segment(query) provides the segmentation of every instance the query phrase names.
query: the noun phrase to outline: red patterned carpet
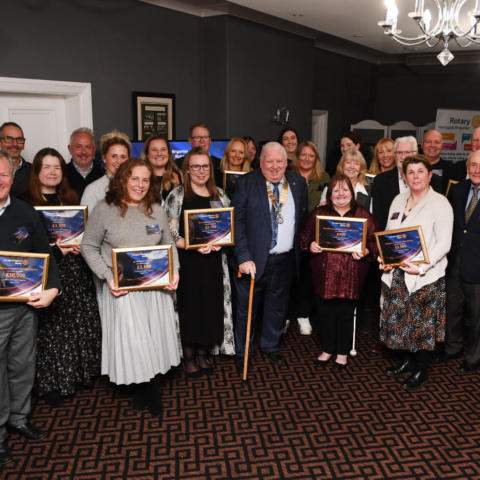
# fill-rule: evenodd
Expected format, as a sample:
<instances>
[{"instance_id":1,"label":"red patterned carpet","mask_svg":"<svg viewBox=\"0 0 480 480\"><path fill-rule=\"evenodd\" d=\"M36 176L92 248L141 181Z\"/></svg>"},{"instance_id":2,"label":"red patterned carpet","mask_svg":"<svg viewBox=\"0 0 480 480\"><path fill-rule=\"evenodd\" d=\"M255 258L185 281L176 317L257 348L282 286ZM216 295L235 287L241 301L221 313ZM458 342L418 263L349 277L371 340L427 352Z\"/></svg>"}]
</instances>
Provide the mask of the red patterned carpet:
<instances>
[{"instance_id":1,"label":"red patterned carpet","mask_svg":"<svg viewBox=\"0 0 480 480\"><path fill-rule=\"evenodd\" d=\"M330 365L323 372L312 365L320 346L316 336L302 337L294 327L284 336L281 347L287 358L287 365L272 367L267 358L257 353L247 389L242 386L232 358L218 358L214 376L197 381L187 381L179 367L163 380L165 413L161 421L152 419L146 411L136 415L130 408L130 388L113 387L105 376L97 379L93 388L66 400L63 408L53 409L34 398L33 421L48 432L48 437L39 443L29 443L16 437L7 436L15 460L0 469L0 479L127 479L253 479L257 480L298 479L480 479L480 390L478 374L464 376L457 372L460 360L431 368L430 382L417 393L405 393L396 381L385 376L383 372L394 360L368 353L376 338L375 334L357 336L358 357L350 359L347 372L334 374Z\"/></svg>"}]
</instances>

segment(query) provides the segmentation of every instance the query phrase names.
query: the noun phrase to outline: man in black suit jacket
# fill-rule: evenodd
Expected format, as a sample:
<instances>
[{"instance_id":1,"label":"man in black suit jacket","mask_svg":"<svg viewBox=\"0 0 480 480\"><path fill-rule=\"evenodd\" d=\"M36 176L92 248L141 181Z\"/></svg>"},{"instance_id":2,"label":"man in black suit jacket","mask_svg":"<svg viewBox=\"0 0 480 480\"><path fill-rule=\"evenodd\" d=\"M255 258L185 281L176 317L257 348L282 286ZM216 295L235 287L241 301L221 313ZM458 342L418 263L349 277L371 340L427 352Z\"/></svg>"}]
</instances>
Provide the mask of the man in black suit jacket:
<instances>
[{"instance_id":1,"label":"man in black suit jacket","mask_svg":"<svg viewBox=\"0 0 480 480\"><path fill-rule=\"evenodd\" d=\"M199 146L204 148L209 151L211 144L211 134L209 129L206 125L201 123L193 124L190 129L188 141L192 148ZM214 171L220 168L220 162L221 160L217 157L210 155L212 162L214 166ZM183 161L185 158L185 156L175 159L176 164L181 171L182 168Z\"/></svg>"},{"instance_id":2,"label":"man in black suit jacket","mask_svg":"<svg viewBox=\"0 0 480 480\"><path fill-rule=\"evenodd\" d=\"M394 198L399 194L409 190L405 178L402 168L403 163L405 159L416 154L418 149L416 139L411 136L407 137L402 137L396 140L394 145L395 157L397 168L387 171L376 176L372 188L373 210L373 214L378 224L379 231L384 231L388 220L389 209ZM438 193L442 193L442 180L438 175L434 174L430 183L433 189Z\"/></svg>"},{"instance_id":3,"label":"man in black suit jacket","mask_svg":"<svg viewBox=\"0 0 480 480\"><path fill-rule=\"evenodd\" d=\"M460 368L460 373L470 373L480 368L480 203L478 199L480 192L480 151L476 151L468 158L467 169L470 179L453 186L451 196L454 213L454 224L452 245L449 257L447 276L447 316L445 352L437 357L437 361L443 362L451 360L461 355L463 345L462 332L462 321L465 304L467 307L471 331L469 336L470 344L463 363Z\"/></svg>"},{"instance_id":4,"label":"man in black suit jacket","mask_svg":"<svg viewBox=\"0 0 480 480\"><path fill-rule=\"evenodd\" d=\"M305 178L293 172L287 170L287 155L285 149L277 142L270 142L263 147L260 159L260 168L240 177L236 182L236 189L232 204L235 209L235 259L242 275L240 279L235 275L237 294L236 338L237 366L242 367L245 354L246 334L249 298L250 276L255 277L255 284L252 313L252 325L250 338L249 357L253 356L253 340L255 332L255 323L261 292L265 293L264 304L263 324L260 342L260 350L268 354L270 361L274 364L284 363L284 356L279 351L279 340L284 329L291 282L294 271L298 272L300 259L299 232L307 217L307 192Z\"/></svg>"},{"instance_id":5,"label":"man in black suit jacket","mask_svg":"<svg viewBox=\"0 0 480 480\"><path fill-rule=\"evenodd\" d=\"M451 167L449 173L449 178L458 182L465 180L467 177L467 161L463 160L454 163ZM473 133L471 139L472 152L480 151L480 128L476 128Z\"/></svg>"}]
</instances>

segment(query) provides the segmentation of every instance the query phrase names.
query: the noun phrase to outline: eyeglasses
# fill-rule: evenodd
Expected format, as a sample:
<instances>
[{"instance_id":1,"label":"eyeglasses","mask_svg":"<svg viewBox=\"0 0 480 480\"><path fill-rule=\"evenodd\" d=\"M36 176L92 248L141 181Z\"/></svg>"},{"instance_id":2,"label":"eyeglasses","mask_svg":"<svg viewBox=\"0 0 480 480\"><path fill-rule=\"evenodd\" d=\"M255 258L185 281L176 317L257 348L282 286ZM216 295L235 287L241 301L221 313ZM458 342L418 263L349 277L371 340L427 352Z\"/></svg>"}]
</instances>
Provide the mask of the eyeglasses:
<instances>
[{"instance_id":1,"label":"eyeglasses","mask_svg":"<svg viewBox=\"0 0 480 480\"><path fill-rule=\"evenodd\" d=\"M201 169L204 171L209 171L210 169L210 165L206 164L208 165L189 165L189 167L192 171L197 172Z\"/></svg>"},{"instance_id":2,"label":"eyeglasses","mask_svg":"<svg viewBox=\"0 0 480 480\"><path fill-rule=\"evenodd\" d=\"M396 156L407 155L415 154L417 152L413 151L397 151L395 152L394 152Z\"/></svg>"},{"instance_id":3,"label":"eyeglasses","mask_svg":"<svg viewBox=\"0 0 480 480\"><path fill-rule=\"evenodd\" d=\"M7 144L11 144L15 141L18 144L24 144L26 139L27 138L22 137L18 137L14 138L14 137L7 136L5 137L1 137L4 141Z\"/></svg>"},{"instance_id":4,"label":"eyeglasses","mask_svg":"<svg viewBox=\"0 0 480 480\"><path fill-rule=\"evenodd\" d=\"M191 137L193 141L198 142L202 141L206 141L210 139L212 137L210 136L193 136L195 137Z\"/></svg>"}]
</instances>

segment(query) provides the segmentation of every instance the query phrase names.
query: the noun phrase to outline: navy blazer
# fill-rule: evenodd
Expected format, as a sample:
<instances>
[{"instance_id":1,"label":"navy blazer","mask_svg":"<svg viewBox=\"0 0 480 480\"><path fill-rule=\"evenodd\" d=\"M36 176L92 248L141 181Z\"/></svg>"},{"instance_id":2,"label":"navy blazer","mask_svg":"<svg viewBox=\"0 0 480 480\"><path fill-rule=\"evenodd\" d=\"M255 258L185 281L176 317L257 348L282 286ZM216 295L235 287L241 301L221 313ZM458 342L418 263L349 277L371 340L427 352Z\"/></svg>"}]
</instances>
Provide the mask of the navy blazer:
<instances>
[{"instance_id":1,"label":"navy blazer","mask_svg":"<svg viewBox=\"0 0 480 480\"><path fill-rule=\"evenodd\" d=\"M239 177L236 181L236 187L232 205L235 209L235 244L234 253L237 266L248 261L254 261L256 268L256 279L260 278L264 271L269 254L272 235L270 208L266 185L266 180L260 168ZM300 261L299 233L303 226L308 216L307 186L306 181L301 175L287 170L285 174L295 202L295 224L294 247L297 266L297 274Z\"/></svg>"},{"instance_id":2,"label":"navy blazer","mask_svg":"<svg viewBox=\"0 0 480 480\"><path fill-rule=\"evenodd\" d=\"M454 213L454 226L453 231L452 246L448 256L449 262L449 266L452 266L461 244L462 255L461 262L461 271L463 279L469 283L480 284L480 201L477 205L470 218L467 224L465 220L465 213L469 193L472 186L471 180L465 180L455 185L452 185L450 196Z\"/></svg>"}]
</instances>

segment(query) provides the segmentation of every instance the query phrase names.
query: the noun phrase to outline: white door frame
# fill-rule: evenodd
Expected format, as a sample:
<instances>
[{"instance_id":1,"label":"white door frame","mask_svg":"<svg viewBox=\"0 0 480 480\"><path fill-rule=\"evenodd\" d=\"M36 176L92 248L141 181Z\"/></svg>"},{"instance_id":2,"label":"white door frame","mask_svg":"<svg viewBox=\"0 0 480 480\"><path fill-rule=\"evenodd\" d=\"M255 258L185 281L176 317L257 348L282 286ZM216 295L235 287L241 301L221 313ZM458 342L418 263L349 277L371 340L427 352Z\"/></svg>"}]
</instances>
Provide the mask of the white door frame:
<instances>
[{"instance_id":1,"label":"white door frame","mask_svg":"<svg viewBox=\"0 0 480 480\"><path fill-rule=\"evenodd\" d=\"M319 151L320 159L322 164L322 168L325 169L326 165L327 140L328 126L328 111L324 110L313 110L312 115L312 140L316 145Z\"/></svg>"},{"instance_id":2,"label":"white door frame","mask_svg":"<svg viewBox=\"0 0 480 480\"><path fill-rule=\"evenodd\" d=\"M91 83L86 83L44 80L0 77L0 92L11 93L46 95L58 95L65 98L66 131L71 132L80 127L84 127L93 128L93 117L92 106Z\"/></svg>"}]
</instances>

